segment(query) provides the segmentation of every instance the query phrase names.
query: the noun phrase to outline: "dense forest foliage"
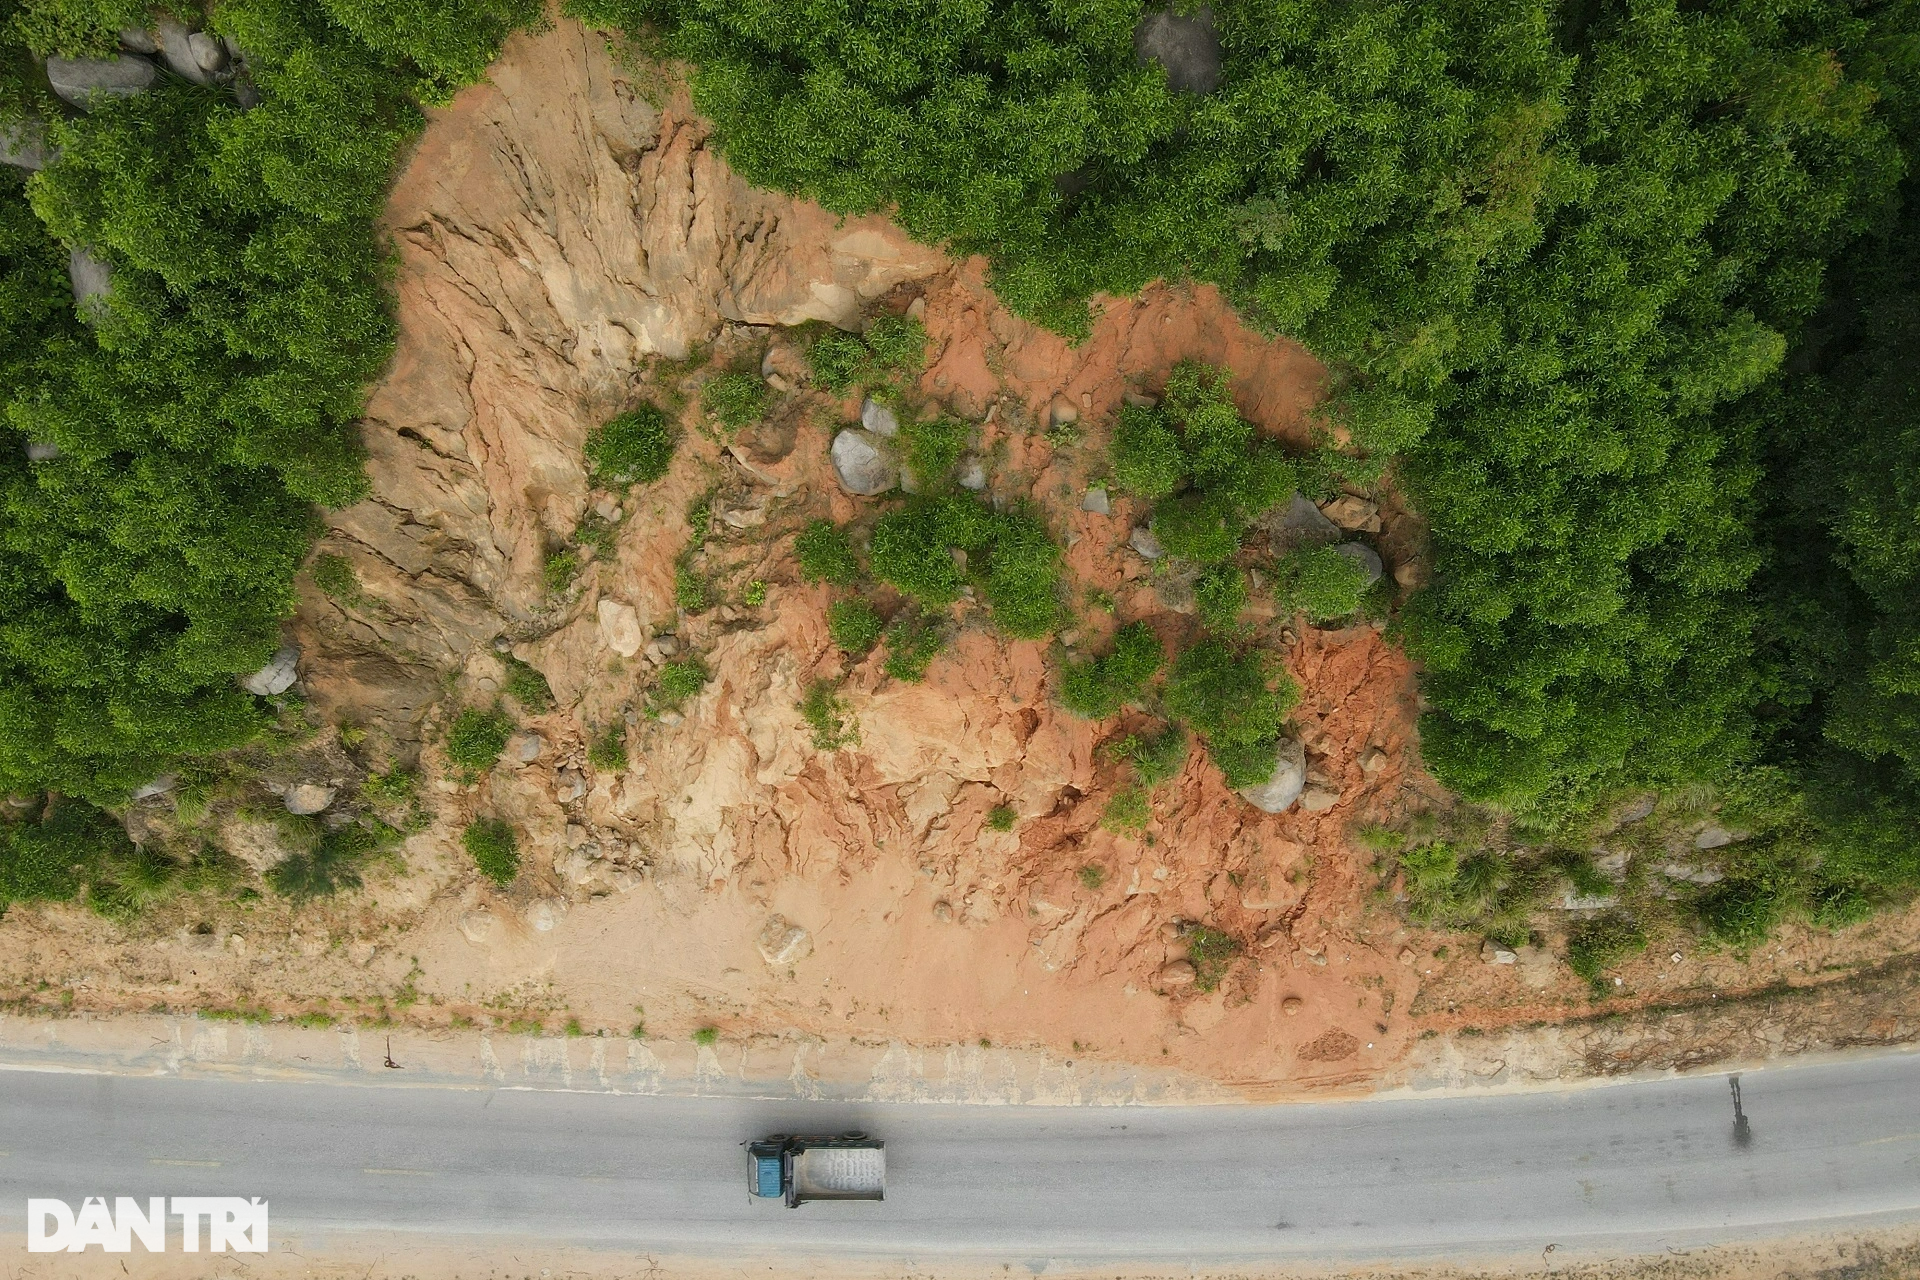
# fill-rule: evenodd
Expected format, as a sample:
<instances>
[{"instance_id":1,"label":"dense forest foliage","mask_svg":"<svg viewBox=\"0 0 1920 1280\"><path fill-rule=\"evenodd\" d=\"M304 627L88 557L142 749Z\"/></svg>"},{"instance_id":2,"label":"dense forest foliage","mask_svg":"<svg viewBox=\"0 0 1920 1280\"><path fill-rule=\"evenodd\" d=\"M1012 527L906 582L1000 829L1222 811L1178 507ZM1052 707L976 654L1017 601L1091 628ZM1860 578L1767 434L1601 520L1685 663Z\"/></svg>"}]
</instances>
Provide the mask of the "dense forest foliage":
<instances>
[{"instance_id":1,"label":"dense forest foliage","mask_svg":"<svg viewBox=\"0 0 1920 1280\"><path fill-rule=\"evenodd\" d=\"M351 503L365 490L355 420L365 388L385 362L394 336L381 247L372 231L398 150L422 124L416 98L438 98L481 74L508 29L541 18L539 0L226 0L204 16L209 28L233 41L258 104L245 110L234 89L162 74L150 91L74 111L51 96L39 58L111 53L119 29L149 24L148 5L127 0L0 0L0 129L38 119L59 158L39 174L0 167L0 768L0 792L51 790L104 802L120 799L180 757L232 747L257 733L264 711L236 682L268 659L293 602L292 579L316 532L315 506ZM67 277L72 247L109 266L112 290L79 315Z\"/></svg>"},{"instance_id":2,"label":"dense forest foliage","mask_svg":"<svg viewBox=\"0 0 1920 1280\"><path fill-rule=\"evenodd\" d=\"M1217 91L1182 92L1134 52L1134 0L849 4L823 0L575 0L692 64L694 98L745 175L851 213L892 206L915 234L990 256L1000 295L1018 311L1068 332L1085 331L1093 291L1130 292L1154 277L1215 282L1262 328L1298 337L1329 362L1336 384L1326 423L1347 433L1349 477L1370 482L1390 471L1430 523L1435 581L1407 607L1402 634L1426 670L1428 761L1456 790L1547 826L1628 786L1712 783L1796 845L1805 894L1914 882L1920 869L1910 838L1920 745L1908 550L1916 507L1914 388L1899 354L1914 341L1912 216L1901 212L1915 145L1920 8L1908 0L1224 0L1211 6L1224 58Z\"/></svg>"}]
</instances>

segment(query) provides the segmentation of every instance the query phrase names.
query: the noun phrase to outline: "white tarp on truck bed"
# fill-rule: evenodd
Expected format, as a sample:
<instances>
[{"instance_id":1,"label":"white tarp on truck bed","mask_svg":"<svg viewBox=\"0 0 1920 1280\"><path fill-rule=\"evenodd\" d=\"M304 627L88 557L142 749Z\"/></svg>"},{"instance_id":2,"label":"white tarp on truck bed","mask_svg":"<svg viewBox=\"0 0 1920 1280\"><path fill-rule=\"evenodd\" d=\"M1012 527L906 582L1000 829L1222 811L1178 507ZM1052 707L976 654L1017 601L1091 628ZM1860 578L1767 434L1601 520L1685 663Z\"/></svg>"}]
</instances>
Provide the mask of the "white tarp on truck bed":
<instances>
[{"instance_id":1,"label":"white tarp on truck bed","mask_svg":"<svg viewBox=\"0 0 1920 1280\"><path fill-rule=\"evenodd\" d=\"M883 1147L826 1147L801 1151L795 1155L793 1163L793 1183L798 1199L880 1199L884 1197L885 1175L885 1155Z\"/></svg>"}]
</instances>

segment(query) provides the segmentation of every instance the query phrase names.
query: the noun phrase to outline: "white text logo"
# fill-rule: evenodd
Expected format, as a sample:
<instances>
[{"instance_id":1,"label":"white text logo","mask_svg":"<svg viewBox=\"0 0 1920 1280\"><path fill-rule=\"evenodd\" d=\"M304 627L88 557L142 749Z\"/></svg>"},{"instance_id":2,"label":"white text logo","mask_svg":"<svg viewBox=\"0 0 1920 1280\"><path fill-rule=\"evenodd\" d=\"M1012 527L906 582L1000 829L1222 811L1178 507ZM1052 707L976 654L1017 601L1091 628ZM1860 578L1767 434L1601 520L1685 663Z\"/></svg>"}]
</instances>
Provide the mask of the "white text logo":
<instances>
[{"instance_id":1,"label":"white text logo","mask_svg":"<svg viewBox=\"0 0 1920 1280\"><path fill-rule=\"evenodd\" d=\"M111 1211L103 1197L89 1197L77 1213L62 1199L28 1199L28 1249L29 1253L80 1252L96 1244L111 1254L131 1252L136 1238L148 1252L165 1252L169 1201L157 1196L143 1201L117 1196ZM173 1197L170 1202L171 1214L181 1219L181 1246L184 1252L199 1252L204 1231L208 1252L268 1252L268 1204L264 1199L232 1197Z\"/></svg>"}]
</instances>

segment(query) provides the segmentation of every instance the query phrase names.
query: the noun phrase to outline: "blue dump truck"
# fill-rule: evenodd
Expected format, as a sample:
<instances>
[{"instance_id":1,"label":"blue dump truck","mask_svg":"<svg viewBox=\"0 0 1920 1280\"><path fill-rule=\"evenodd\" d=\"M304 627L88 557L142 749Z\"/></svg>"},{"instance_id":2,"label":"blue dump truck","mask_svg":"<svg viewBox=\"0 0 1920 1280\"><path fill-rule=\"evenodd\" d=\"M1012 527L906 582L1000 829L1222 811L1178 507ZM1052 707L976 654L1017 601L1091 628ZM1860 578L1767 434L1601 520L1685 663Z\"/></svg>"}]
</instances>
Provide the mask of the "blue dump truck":
<instances>
[{"instance_id":1,"label":"blue dump truck","mask_svg":"<svg viewBox=\"0 0 1920 1280\"><path fill-rule=\"evenodd\" d=\"M784 1197L790 1209L810 1201L884 1201L885 1171L884 1143L857 1131L830 1137L777 1134L746 1144L749 1156L749 1190L753 1196L766 1199Z\"/></svg>"}]
</instances>

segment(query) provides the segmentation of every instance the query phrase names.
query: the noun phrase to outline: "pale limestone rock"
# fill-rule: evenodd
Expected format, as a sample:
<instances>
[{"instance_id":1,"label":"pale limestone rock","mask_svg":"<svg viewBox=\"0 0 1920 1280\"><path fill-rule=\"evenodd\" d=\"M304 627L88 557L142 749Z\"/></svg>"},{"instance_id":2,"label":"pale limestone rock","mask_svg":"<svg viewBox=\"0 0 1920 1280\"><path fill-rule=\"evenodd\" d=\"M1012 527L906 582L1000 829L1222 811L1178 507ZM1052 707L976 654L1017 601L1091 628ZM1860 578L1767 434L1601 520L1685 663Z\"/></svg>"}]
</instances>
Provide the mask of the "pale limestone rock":
<instances>
[{"instance_id":1,"label":"pale limestone rock","mask_svg":"<svg viewBox=\"0 0 1920 1280\"><path fill-rule=\"evenodd\" d=\"M596 614L603 643L615 653L624 658L631 658L639 652L647 640L637 612L631 604L603 597L596 605Z\"/></svg>"},{"instance_id":2,"label":"pale limestone rock","mask_svg":"<svg viewBox=\"0 0 1920 1280\"><path fill-rule=\"evenodd\" d=\"M812 942L810 933L802 927L792 924L779 914L768 917L758 936L756 945L764 961L771 967L780 968L796 963L812 953Z\"/></svg>"},{"instance_id":3,"label":"pale limestone rock","mask_svg":"<svg viewBox=\"0 0 1920 1280\"><path fill-rule=\"evenodd\" d=\"M528 924L534 931L543 933L553 931L568 909L568 903L562 898L544 898L533 901L526 909L525 917Z\"/></svg>"},{"instance_id":4,"label":"pale limestone rock","mask_svg":"<svg viewBox=\"0 0 1920 1280\"><path fill-rule=\"evenodd\" d=\"M310 816L323 812L331 805L337 794L337 788L313 782L299 783L288 789L283 798L283 804L288 812L297 816Z\"/></svg>"},{"instance_id":5,"label":"pale limestone rock","mask_svg":"<svg viewBox=\"0 0 1920 1280\"><path fill-rule=\"evenodd\" d=\"M1299 798L1300 807L1306 812L1323 812L1332 808L1340 802L1340 792L1330 786L1314 786L1303 791Z\"/></svg>"},{"instance_id":6,"label":"pale limestone rock","mask_svg":"<svg viewBox=\"0 0 1920 1280\"><path fill-rule=\"evenodd\" d=\"M476 946L487 946L496 936L498 929L498 919L489 912L481 910L466 912L460 919L458 927L464 938L470 943Z\"/></svg>"},{"instance_id":7,"label":"pale limestone rock","mask_svg":"<svg viewBox=\"0 0 1920 1280\"><path fill-rule=\"evenodd\" d=\"M1378 503L1350 494L1344 494L1320 506L1320 511L1334 524L1344 530L1356 532L1378 532L1381 528Z\"/></svg>"},{"instance_id":8,"label":"pale limestone rock","mask_svg":"<svg viewBox=\"0 0 1920 1280\"><path fill-rule=\"evenodd\" d=\"M1256 808L1269 813L1285 812L1301 796L1306 780L1305 748L1297 739L1283 738L1278 745L1274 770L1267 781L1259 786L1242 789L1239 794Z\"/></svg>"},{"instance_id":9,"label":"pale limestone rock","mask_svg":"<svg viewBox=\"0 0 1920 1280\"><path fill-rule=\"evenodd\" d=\"M830 457L839 483L847 492L861 496L873 496L889 491L901 482L901 470L884 438L864 430L844 429L835 436L830 449Z\"/></svg>"},{"instance_id":10,"label":"pale limestone rock","mask_svg":"<svg viewBox=\"0 0 1920 1280\"><path fill-rule=\"evenodd\" d=\"M899 428L897 415L892 408L869 397L863 401L860 417L862 428L871 433L882 437L891 438L897 436Z\"/></svg>"}]
</instances>

